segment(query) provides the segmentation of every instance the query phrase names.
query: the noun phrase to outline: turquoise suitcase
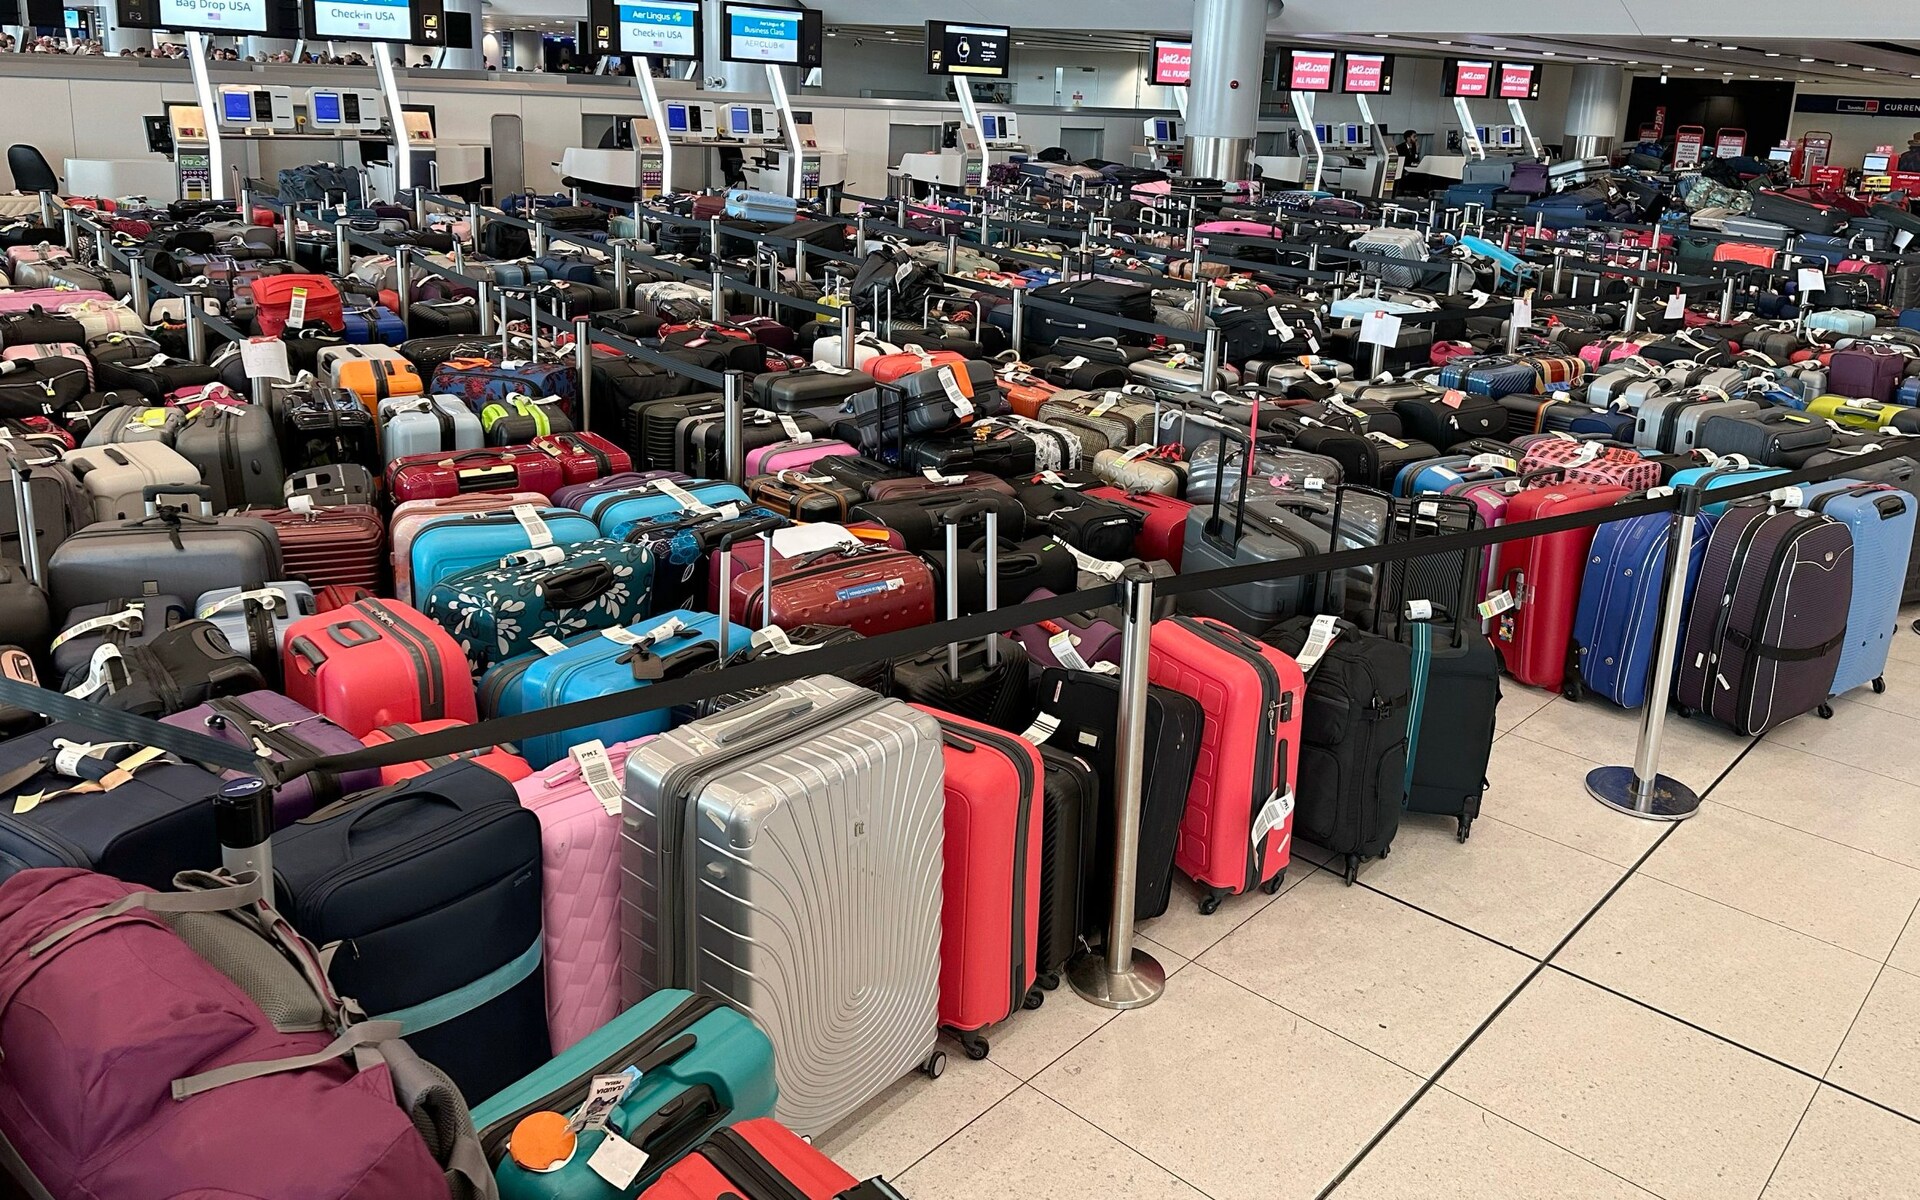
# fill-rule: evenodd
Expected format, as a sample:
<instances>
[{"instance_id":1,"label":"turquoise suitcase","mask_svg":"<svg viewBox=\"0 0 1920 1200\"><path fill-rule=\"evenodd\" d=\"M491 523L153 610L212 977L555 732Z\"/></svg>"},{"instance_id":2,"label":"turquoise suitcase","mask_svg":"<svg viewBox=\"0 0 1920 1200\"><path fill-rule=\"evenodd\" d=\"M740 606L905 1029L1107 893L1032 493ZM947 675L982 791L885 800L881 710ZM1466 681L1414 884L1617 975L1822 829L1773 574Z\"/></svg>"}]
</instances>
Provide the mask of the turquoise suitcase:
<instances>
[{"instance_id":1,"label":"turquoise suitcase","mask_svg":"<svg viewBox=\"0 0 1920 1200\"><path fill-rule=\"evenodd\" d=\"M1678 487L1696 485L1705 487L1709 502L1716 487L1729 487L1735 483L1750 483L1755 480L1784 473L1784 468L1736 464L1723 458L1721 465L1684 469L1675 473L1669 481L1670 486ZM1704 503L1702 511L1717 518L1725 513L1730 500Z\"/></svg>"},{"instance_id":2,"label":"turquoise suitcase","mask_svg":"<svg viewBox=\"0 0 1920 1200\"><path fill-rule=\"evenodd\" d=\"M496 562L510 555L533 548L536 540L529 522L522 521L520 512L454 514L432 522L417 533L409 550L411 598L423 604L436 585L464 571ZM568 508L524 506L545 525L547 544L565 547L602 537L595 522Z\"/></svg>"},{"instance_id":3,"label":"turquoise suitcase","mask_svg":"<svg viewBox=\"0 0 1920 1200\"><path fill-rule=\"evenodd\" d=\"M473 1108L473 1120L504 1200L620 1200L637 1195L658 1175L718 1128L772 1114L777 1096L772 1045L764 1033L745 1016L714 999L678 989L664 989L654 993L526 1077ZM542 1110L571 1115L585 1099L594 1076L619 1074L636 1066L641 1075L610 1113L607 1126L647 1154L641 1172L624 1188L616 1189L586 1164L607 1134L596 1129L581 1133L573 1157L557 1170L537 1173L518 1166L508 1154L512 1129L523 1117Z\"/></svg>"},{"instance_id":4,"label":"turquoise suitcase","mask_svg":"<svg viewBox=\"0 0 1920 1200\"><path fill-rule=\"evenodd\" d=\"M716 509L731 502L747 508L751 499L737 486L724 480L682 479L675 481L653 480L629 490L608 491L594 495L580 503L582 513L596 522L601 536L614 536L616 527L659 515L684 511L687 507L672 493L683 491L697 502ZM663 481L669 485L668 490L661 490Z\"/></svg>"}]
</instances>

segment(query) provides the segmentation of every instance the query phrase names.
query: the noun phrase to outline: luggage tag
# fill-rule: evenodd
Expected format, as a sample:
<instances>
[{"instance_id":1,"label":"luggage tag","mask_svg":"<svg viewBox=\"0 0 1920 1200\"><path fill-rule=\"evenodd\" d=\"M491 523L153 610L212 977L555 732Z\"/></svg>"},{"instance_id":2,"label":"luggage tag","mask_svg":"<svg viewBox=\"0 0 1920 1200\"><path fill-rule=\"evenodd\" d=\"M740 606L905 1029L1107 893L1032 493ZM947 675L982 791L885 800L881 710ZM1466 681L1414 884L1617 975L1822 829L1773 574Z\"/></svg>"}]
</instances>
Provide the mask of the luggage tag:
<instances>
[{"instance_id":1,"label":"luggage tag","mask_svg":"<svg viewBox=\"0 0 1920 1200\"><path fill-rule=\"evenodd\" d=\"M89 697L106 687L109 681L112 664L123 657L119 647L107 641L95 649L91 657L88 676L83 683L65 693L68 697L78 699Z\"/></svg>"},{"instance_id":2,"label":"luggage tag","mask_svg":"<svg viewBox=\"0 0 1920 1200\"><path fill-rule=\"evenodd\" d=\"M801 429L795 418L787 414L779 414L778 420L790 440L800 443L808 443L814 440L813 435Z\"/></svg>"},{"instance_id":3,"label":"luggage tag","mask_svg":"<svg viewBox=\"0 0 1920 1200\"><path fill-rule=\"evenodd\" d=\"M673 500L682 508L697 514L711 514L718 511L699 500L694 494L673 481L662 479L654 482L653 486L661 493Z\"/></svg>"},{"instance_id":4,"label":"luggage tag","mask_svg":"<svg viewBox=\"0 0 1920 1200\"><path fill-rule=\"evenodd\" d=\"M569 755L580 771L581 778L609 816L618 816L621 810L623 792L604 743L597 738L570 748ZM592 1105L599 1094L602 1079L625 1079L625 1076L595 1077L587 1100L575 1115L575 1120ZM625 1092L624 1086L607 1107L608 1112ZM596 1120L604 1124L604 1111Z\"/></svg>"},{"instance_id":5,"label":"luggage tag","mask_svg":"<svg viewBox=\"0 0 1920 1200\"><path fill-rule=\"evenodd\" d=\"M1019 736L1024 740L1037 746L1046 742L1060 728L1061 722L1059 718L1049 713L1043 712L1036 716L1032 723Z\"/></svg>"},{"instance_id":6,"label":"luggage tag","mask_svg":"<svg viewBox=\"0 0 1920 1200\"><path fill-rule=\"evenodd\" d=\"M1285 825L1294 810L1295 798L1291 787L1282 788L1276 787L1265 803L1254 821L1251 838L1254 854L1262 853L1266 836ZM1290 840L1290 832L1276 849L1285 849Z\"/></svg>"},{"instance_id":7,"label":"luggage tag","mask_svg":"<svg viewBox=\"0 0 1920 1200\"><path fill-rule=\"evenodd\" d=\"M966 475L944 475L934 468L924 468L922 474L931 482L946 485L957 485L965 482Z\"/></svg>"},{"instance_id":8,"label":"luggage tag","mask_svg":"<svg viewBox=\"0 0 1920 1200\"><path fill-rule=\"evenodd\" d=\"M954 409L957 418L964 419L972 417L975 410L971 399L962 391L952 365L939 367L939 379L950 403Z\"/></svg>"},{"instance_id":9,"label":"luggage tag","mask_svg":"<svg viewBox=\"0 0 1920 1200\"><path fill-rule=\"evenodd\" d=\"M540 549L553 545L552 529L541 516L535 506L528 504L519 504L512 507L511 512L528 536L534 549Z\"/></svg>"},{"instance_id":10,"label":"luggage tag","mask_svg":"<svg viewBox=\"0 0 1920 1200\"><path fill-rule=\"evenodd\" d=\"M645 1167L650 1158L645 1152L613 1131L607 1130L602 1140L587 1160L587 1167L616 1189L624 1192Z\"/></svg>"},{"instance_id":11,"label":"luggage tag","mask_svg":"<svg viewBox=\"0 0 1920 1200\"><path fill-rule=\"evenodd\" d=\"M286 327L298 330L305 325L308 294L306 287L293 287L291 293L288 316L285 323Z\"/></svg>"},{"instance_id":12,"label":"luggage tag","mask_svg":"<svg viewBox=\"0 0 1920 1200\"><path fill-rule=\"evenodd\" d=\"M137 633L144 622L144 601L135 601L119 612L86 619L63 632L53 639L49 649L56 649L70 640L99 629L118 628Z\"/></svg>"},{"instance_id":13,"label":"luggage tag","mask_svg":"<svg viewBox=\"0 0 1920 1200\"><path fill-rule=\"evenodd\" d=\"M1303 672L1310 672L1339 634L1339 618L1330 614L1322 614L1315 617L1311 624L1308 637L1296 659Z\"/></svg>"},{"instance_id":14,"label":"luggage tag","mask_svg":"<svg viewBox=\"0 0 1920 1200\"><path fill-rule=\"evenodd\" d=\"M242 591L222 599L196 612L197 619L208 619L220 612L231 608L242 607L249 602L270 603L276 617L285 619L290 599L284 589L272 587L265 587L257 589Z\"/></svg>"}]
</instances>

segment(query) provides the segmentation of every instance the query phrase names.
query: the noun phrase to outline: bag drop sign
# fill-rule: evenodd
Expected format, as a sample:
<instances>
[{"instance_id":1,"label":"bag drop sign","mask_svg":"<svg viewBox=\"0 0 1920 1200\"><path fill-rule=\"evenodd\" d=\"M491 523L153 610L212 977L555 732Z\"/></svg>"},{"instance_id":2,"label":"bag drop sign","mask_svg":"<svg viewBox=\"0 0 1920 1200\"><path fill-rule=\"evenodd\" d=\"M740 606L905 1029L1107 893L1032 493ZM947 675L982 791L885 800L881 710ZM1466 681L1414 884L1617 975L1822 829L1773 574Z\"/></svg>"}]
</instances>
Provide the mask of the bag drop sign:
<instances>
[{"instance_id":1,"label":"bag drop sign","mask_svg":"<svg viewBox=\"0 0 1920 1200\"><path fill-rule=\"evenodd\" d=\"M267 29L267 0L160 0L158 7L158 24L164 29L180 29L261 33Z\"/></svg>"},{"instance_id":2,"label":"bag drop sign","mask_svg":"<svg viewBox=\"0 0 1920 1200\"><path fill-rule=\"evenodd\" d=\"M411 0L314 0L312 37L408 41L412 35Z\"/></svg>"}]
</instances>

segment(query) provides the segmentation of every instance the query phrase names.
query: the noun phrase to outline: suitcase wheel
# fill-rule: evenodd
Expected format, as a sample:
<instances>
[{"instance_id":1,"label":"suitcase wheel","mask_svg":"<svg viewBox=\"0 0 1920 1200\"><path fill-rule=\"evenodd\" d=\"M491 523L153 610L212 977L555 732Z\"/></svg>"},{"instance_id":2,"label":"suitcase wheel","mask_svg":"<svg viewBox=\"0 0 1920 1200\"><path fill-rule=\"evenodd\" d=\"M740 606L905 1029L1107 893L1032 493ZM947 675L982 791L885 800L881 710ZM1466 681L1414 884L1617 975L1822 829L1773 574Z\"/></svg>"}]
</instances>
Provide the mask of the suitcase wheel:
<instances>
[{"instance_id":1,"label":"suitcase wheel","mask_svg":"<svg viewBox=\"0 0 1920 1200\"><path fill-rule=\"evenodd\" d=\"M917 1068L930 1079L938 1080L944 1073L948 1056L942 1051L935 1051Z\"/></svg>"},{"instance_id":2,"label":"suitcase wheel","mask_svg":"<svg viewBox=\"0 0 1920 1200\"><path fill-rule=\"evenodd\" d=\"M1884 678L1875 678L1872 682L1872 687L1875 694L1884 694L1886 690L1886 684Z\"/></svg>"},{"instance_id":3,"label":"suitcase wheel","mask_svg":"<svg viewBox=\"0 0 1920 1200\"><path fill-rule=\"evenodd\" d=\"M1469 839L1473 817L1463 814L1458 820L1458 825L1456 837L1457 842L1463 843Z\"/></svg>"},{"instance_id":4,"label":"suitcase wheel","mask_svg":"<svg viewBox=\"0 0 1920 1200\"><path fill-rule=\"evenodd\" d=\"M1040 1008L1046 1000L1045 992L1037 981L1034 986L1030 988L1023 1001L1023 1010L1034 1010Z\"/></svg>"},{"instance_id":5,"label":"suitcase wheel","mask_svg":"<svg viewBox=\"0 0 1920 1200\"><path fill-rule=\"evenodd\" d=\"M1356 882L1361 861L1360 855L1348 854L1345 858L1345 864L1344 881L1347 886L1351 886Z\"/></svg>"},{"instance_id":6,"label":"suitcase wheel","mask_svg":"<svg viewBox=\"0 0 1920 1200\"><path fill-rule=\"evenodd\" d=\"M1817 715L1823 719L1832 719L1834 715L1834 710L1830 704L1823 702L1816 710Z\"/></svg>"},{"instance_id":7,"label":"suitcase wheel","mask_svg":"<svg viewBox=\"0 0 1920 1200\"><path fill-rule=\"evenodd\" d=\"M1062 981L1061 976L1058 972L1041 972L1038 977L1038 985L1048 991L1057 990Z\"/></svg>"},{"instance_id":8,"label":"suitcase wheel","mask_svg":"<svg viewBox=\"0 0 1920 1200\"><path fill-rule=\"evenodd\" d=\"M961 1045L968 1059L977 1061L986 1059L990 1051L989 1041L977 1031L966 1031L949 1028L945 1031L950 1033Z\"/></svg>"},{"instance_id":9,"label":"suitcase wheel","mask_svg":"<svg viewBox=\"0 0 1920 1200\"><path fill-rule=\"evenodd\" d=\"M1218 911L1227 893L1216 890L1210 890L1206 896L1202 897L1198 904L1198 910L1203 915L1212 915Z\"/></svg>"},{"instance_id":10,"label":"suitcase wheel","mask_svg":"<svg viewBox=\"0 0 1920 1200\"><path fill-rule=\"evenodd\" d=\"M1284 884L1286 871L1284 869L1272 879L1265 882L1261 885L1261 890L1267 895L1277 895Z\"/></svg>"}]
</instances>

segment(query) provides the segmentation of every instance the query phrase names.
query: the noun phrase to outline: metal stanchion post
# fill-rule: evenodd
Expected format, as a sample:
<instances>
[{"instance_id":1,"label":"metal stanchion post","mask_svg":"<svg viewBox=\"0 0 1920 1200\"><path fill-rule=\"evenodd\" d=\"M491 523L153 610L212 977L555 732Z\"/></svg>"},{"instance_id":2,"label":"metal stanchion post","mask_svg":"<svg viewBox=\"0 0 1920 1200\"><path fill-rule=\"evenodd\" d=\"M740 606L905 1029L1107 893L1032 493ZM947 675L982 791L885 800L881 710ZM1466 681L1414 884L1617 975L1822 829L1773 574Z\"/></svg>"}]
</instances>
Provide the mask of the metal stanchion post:
<instances>
[{"instance_id":1,"label":"metal stanchion post","mask_svg":"<svg viewBox=\"0 0 1920 1200\"><path fill-rule=\"evenodd\" d=\"M1104 954L1085 953L1068 964L1067 976L1076 993L1097 1006L1121 1010L1143 1007L1157 1000L1165 989L1165 970L1158 961L1134 946L1134 938L1148 689L1148 666L1154 586L1152 574L1138 564L1128 567L1122 577L1124 618L1119 707L1115 741L1114 889Z\"/></svg>"},{"instance_id":2,"label":"metal stanchion post","mask_svg":"<svg viewBox=\"0 0 1920 1200\"><path fill-rule=\"evenodd\" d=\"M1719 315L1719 323L1724 324L1730 322L1733 312L1733 307L1736 283L1730 276L1726 281L1723 293Z\"/></svg>"},{"instance_id":3,"label":"metal stanchion post","mask_svg":"<svg viewBox=\"0 0 1920 1200\"><path fill-rule=\"evenodd\" d=\"M1308 272L1319 272L1319 259L1320 245L1316 241L1309 246L1308 261Z\"/></svg>"},{"instance_id":4,"label":"metal stanchion post","mask_svg":"<svg viewBox=\"0 0 1920 1200\"><path fill-rule=\"evenodd\" d=\"M802 239L796 241L794 249L795 277L796 283L804 283L808 278L809 272L808 253L808 243ZM772 290L779 290L779 280L776 272L775 284Z\"/></svg>"},{"instance_id":5,"label":"metal stanchion post","mask_svg":"<svg viewBox=\"0 0 1920 1200\"><path fill-rule=\"evenodd\" d=\"M907 199L903 196L897 200L897 215L896 224L903 229L907 228Z\"/></svg>"},{"instance_id":6,"label":"metal stanchion post","mask_svg":"<svg viewBox=\"0 0 1920 1200\"><path fill-rule=\"evenodd\" d=\"M744 482L744 407L745 373L738 371L727 371L723 377L724 423L724 448L728 481L738 485Z\"/></svg>"},{"instance_id":7,"label":"metal stanchion post","mask_svg":"<svg viewBox=\"0 0 1920 1200\"><path fill-rule=\"evenodd\" d=\"M483 218L482 207L477 201L469 202L468 211L469 239L476 253L480 253L482 249Z\"/></svg>"},{"instance_id":8,"label":"metal stanchion post","mask_svg":"<svg viewBox=\"0 0 1920 1200\"><path fill-rule=\"evenodd\" d=\"M288 261L296 261L298 214L298 205L293 203L284 204L281 211L283 252Z\"/></svg>"},{"instance_id":9,"label":"metal stanchion post","mask_svg":"<svg viewBox=\"0 0 1920 1200\"><path fill-rule=\"evenodd\" d=\"M409 259L411 247L399 246L394 250L397 313L404 326L409 320L412 303L413 289Z\"/></svg>"},{"instance_id":10,"label":"metal stanchion post","mask_svg":"<svg viewBox=\"0 0 1920 1200\"><path fill-rule=\"evenodd\" d=\"M243 182L238 191L238 212L240 222L244 225L251 225L254 210L253 203L253 193L250 184Z\"/></svg>"},{"instance_id":11,"label":"metal stanchion post","mask_svg":"<svg viewBox=\"0 0 1920 1200\"><path fill-rule=\"evenodd\" d=\"M39 192L40 214L42 227L52 228L54 219L55 204L53 191L43 190Z\"/></svg>"},{"instance_id":12,"label":"metal stanchion post","mask_svg":"<svg viewBox=\"0 0 1920 1200\"><path fill-rule=\"evenodd\" d=\"M1510 355L1517 352L1520 335L1523 327L1514 314L1510 313L1507 322L1506 352Z\"/></svg>"},{"instance_id":13,"label":"metal stanchion post","mask_svg":"<svg viewBox=\"0 0 1920 1200\"><path fill-rule=\"evenodd\" d=\"M151 304L149 283L140 248L129 250L130 301L139 320L146 323L151 321Z\"/></svg>"},{"instance_id":14,"label":"metal stanchion post","mask_svg":"<svg viewBox=\"0 0 1920 1200\"><path fill-rule=\"evenodd\" d=\"M855 308L851 297L847 297L845 302L840 306L840 367L851 372L856 366L855 342L856 338Z\"/></svg>"},{"instance_id":15,"label":"metal stanchion post","mask_svg":"<svg viewBox=\"0 0 1920 1200\"><path fill-rule=\"evenodd\" d=\"M1551 291L1554 296L1559 296L1562 288L1564 265L1564 252L1557 250L1554 257L1554 266Z\"/></svg>"},{"instance_id":16,"label":"metal stanchion post","mask_svg":"<svg viewBox=\"0 0 1920 1200\"><path fill-rule=\"evenodd\" d=\"M859 256L865 256L867 243L866 216L864 209L856 216L856 233L855 254Z\"/></svg>"},{"instance_id":17,"label":"metal stanchion post","mask_svg":"<svg viewBox=\"0 0 1920 1200\"><path fill-rule=\"evenodd\" d=\"M1597 767L1585 778L1590 795L1603 804L1637 818L1664 821L1681 821L1696 814L1701 800L1688 786L1658 772L1668 702L1673 685L1682 612L1686 597L1687 569L1704 492L1696 485L1675 490L1681 504L1673 516L1668 538L1667 569L1655 655L1644 705L1634 765Z\"/></svg>"},{"instance_id":18,"label":"metal stanchion post","mask_svg":"<svg viewBox=\"0 0 1920 1200\"><path fill-rule=\"evenodd\" d=\"M629 268L627 260L627 248L624 241L616 240L612 246L614 288L618 305L623 307L629 305L632 299Z\"/></svg>"},{"instance_id":19,"label":"metal stanchion post","mask_svg":"<svg viewBox=\"0 0 1920 1200\"><path fill-rule=\"evenodd\" d=\"M1623 333L1630 335L1636 332L1639 318L1639 308L1642 302L1643 286L1637 281L1631 291L1629 305L1623 319L1622 328Z\"/></svg>"},{"instance_id":20,"label":"metal stanchion post","mask_svg":"<svg viewBox=\"0 0 1920 1200\"><path fill-rule=\"evenodd\" d=\"M1210 327L1204 330L1203 353L1203 379L1201 395L1209 397L1219 385L1218 381L1220 362L1220 332L1218 328ZM1200 311L1204 318L1204 307Z\"/></svg>"},{"instance_id":21,"label":"metal stanchion post","mask_svg":"<svg viewBox=\"0 0 1920 1200\"><path fill-rule=\"evenodd\" d=\"M577 184L569 188L570 204L576 207L581 206L581 189Z\"/></svg>"},{"instance_id":22,"label":"metal stanchion post","mask_svg":"<svg viewBox=\"0 0 1920 1200\"><path fill-rule=\"evenodd\" d=\"M189 357L195 364L205 364L207 360L207 344L201 288L189 285L184 288L185 318Z\"/></svg>"},{"instance_id":23,"label":"metal stanchion post","mask_svg":"<svg viewBox=\"0 0 1920 1200\"><path fill-rule=\"evenodd\" d=\"M947 238L945 264L945 271L949 274L957 273L958 234L950 234Z\"/></svg>"},{"instance_id":24,"label":"metal stanchion post","mask_svg":"<svg viewBox=\"0 0 1920 1200\"><path fill-rule=\"evenodd\" d=\"M1011 347L1017 358L1022 352L1025 319L1024 312L1024 289L1015 288L1011 294L1010 337Z\"/></svg>"},{"instance_id":25,"label":"metal stanchion post","mask_svg":"<svg viewBox=\"0 0 1920 1200\"><path fill-rule=\"evenodd\" d=\"M63 230L63 242L70 254L77 253L78 247L78 235L77 218L74 209L69 207L62 210Z\"/></svg>"},{"instance_id":26,"label":"metal stanchion post","mask_svg":"<svg viewBox=\"0 0 1920 1200\"><path fill-rule=\"evenodd\" d=\"M726 311L723 298L722 276L717 267L711 272L710 287L710 319L716 323L721 322L725 319Z\"/></svg>"},{"instance_id":27,"label":"metal stanchion post","mask_svg":"<svg viewBox=\"0 0 1920 1200\"><path fill-rule=\"evenodd\" d=\"M335 246L336 268L341 275L348 273L350 256L349 232L344 220L340 219L335 226Z\"/></svg>"},{"instance_id":28,"label":"metal stanchion post","mask_svg":"<svg viewBox=\"0 0 1920 1200\"><path fill-rule=\"evenodd\" d=\"M426 195L426 188L416 186L413 190L413 201L415 221L415 228L423 230L427 228Z\"/></svg>"},{"instance_id":29,"label":"metal stanchion post","mask_svg":"<svg viewBox=\"0 0 1920 1200\"><path fill-rule=\"evenodd\" d=\"M537 213L530 210L529 214L530 222L530 239L532 256L536 258L546 257L548 248L547 241L547 231L543 222L538 219Z\"/></svg>"},{"instance_id":30,"label":"metal stanchion post","mask_svg":"<svg viewBox=\"0 0 1920 1200\"><path fill-rule=\"evenodd\" d=\"M592 349L590 319L585 315L574 318L574 343L576 371L579 377L580 409L580 429L585 430L592 429L591 412L593 397Z\"/></svg>"},{"instance_id":31,"label":"metal stanchion post","mask_svg":"<svg viewBox=\"0 0 1920 1200\"><path fill-rule=\"evenodd\" d=\"M492 304L492 286L486 279L478 282L475 301L480 335L489 338L494 332L494 312Z\"/></svg>"}]
</instances>

